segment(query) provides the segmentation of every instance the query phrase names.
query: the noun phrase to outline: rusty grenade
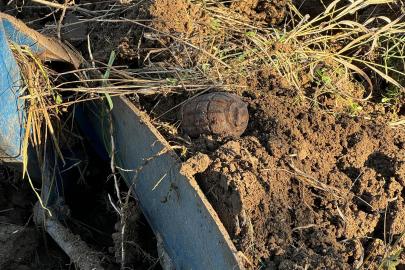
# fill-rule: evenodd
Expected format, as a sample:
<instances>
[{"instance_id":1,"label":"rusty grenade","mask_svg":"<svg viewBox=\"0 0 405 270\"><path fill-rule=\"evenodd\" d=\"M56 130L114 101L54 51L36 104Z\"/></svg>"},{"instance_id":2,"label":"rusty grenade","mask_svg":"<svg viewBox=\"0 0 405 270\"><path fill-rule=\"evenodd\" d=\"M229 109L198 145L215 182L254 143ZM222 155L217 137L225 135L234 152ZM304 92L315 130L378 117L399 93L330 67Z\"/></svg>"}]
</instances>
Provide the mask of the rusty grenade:
<instances>
[{"instance_id":1,"label":"rusty grenade","mask_svg":"<svg viewBox=\"0 0 405 270\"><path fill-rule=\"evenodd\" d=\"M181 122L181 126L183 133L187 134L191 137L197 137L202 134L230 136L240 137L247 127L249 117L248 113L247 106L240 98L232 94L224 92L215 92L199 96L184 104L179 111L178 117Z\"/></svg>"}]
</instances>

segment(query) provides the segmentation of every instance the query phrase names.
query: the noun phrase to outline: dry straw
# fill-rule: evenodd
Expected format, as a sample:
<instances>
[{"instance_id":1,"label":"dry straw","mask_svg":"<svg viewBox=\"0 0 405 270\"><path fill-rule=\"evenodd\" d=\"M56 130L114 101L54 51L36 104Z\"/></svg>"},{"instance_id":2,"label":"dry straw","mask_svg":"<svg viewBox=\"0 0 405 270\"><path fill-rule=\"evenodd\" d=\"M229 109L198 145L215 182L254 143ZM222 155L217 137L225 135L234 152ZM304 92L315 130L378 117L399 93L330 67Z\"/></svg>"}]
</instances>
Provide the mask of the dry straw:
<instances>
[{"instance_id":1,"label":"dry straw","mask_svg":"<svg viewBox=\"0 0 405 270\"><path fill-rule=\"evenodd\" d=\"M256 76L258 71L269 68L286 79L291 87L295 89L298 99L310 99L316 106L321 95L328 94L342 100L345 106L349 107L356 103L368 101L373 97L375 87L383 80L400 91L404 91L401 81L405 74L403 70L403 52L405 47L403 14L394 19L377 15L362 22L356 21L354 14L369 5L386 4L393 1L358 0L342 7L335 7L341 1L335 1L328 6L323 13L313 18L308 15L302 16L294 5L288 4L289 15L286 24L281 27L272 27L260 21L253 21L248 17L232 10L226 5L212 1L193 1L192 3L205 11L210 20L210 25L199 25L188 15L186 19L196 27L204 27L209 31L204 35L187 36L181 33L171 33L164 29L158 29L149 21L121 19L108 20L95 18L88 20L106 23L131 23L144 28L144 38L161 44L162 49L150 51L145 57L145 68L135 70L111 69L112 79L107 90L112 93L132 92L145 95L190 92L195 94L211 86L238 92L246 87L239 84L239 79ZM311 82L317 84L316 93L309 95L303 85L302 77L308 78ZM153 63L154 56L159 55L164 51L170 52L166 62ZM98 92L98 88L91 88L90 91ZM82 88L77 91L88 91ZM357 89L363 89L361 94Z\"/></svg>"}]
</instances>

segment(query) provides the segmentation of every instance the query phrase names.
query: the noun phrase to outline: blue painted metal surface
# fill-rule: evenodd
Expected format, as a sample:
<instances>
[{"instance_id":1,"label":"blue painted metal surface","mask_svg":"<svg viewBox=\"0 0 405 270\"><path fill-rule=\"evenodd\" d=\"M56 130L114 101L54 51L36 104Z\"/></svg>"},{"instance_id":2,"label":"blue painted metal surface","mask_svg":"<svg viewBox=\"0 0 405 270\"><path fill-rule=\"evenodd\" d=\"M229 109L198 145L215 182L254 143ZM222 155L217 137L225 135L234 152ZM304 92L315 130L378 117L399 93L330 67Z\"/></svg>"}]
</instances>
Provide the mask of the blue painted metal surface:
<instances>
[{"instance_id":1,"label":"blue painted metal surface","mask_svg":"<svg viewBox=\"0 0 405 270\"><path fill-rule=\"evenodd\" d=\"M109 154L106 149L103 143L102 139L96 131L95 125L101 122L100 119L101 112L99 108L92 102L84 102L76 105L75 112L75 118L81 129L86 138L96 152L106 163L110 163L111 161ZM97 130L101 129L101 126L96 128Z\"/></svg>"},{"instance_id":2,"label":"blue painted metal surface","mask_svg":"<svg viewBox=\"0 0 405 270\"><path fill-rule=\"evenodd\" d=\"M125 97L113 97L112 121L114 126L115 160L120 162L119 166L127 170L122 173L130 186L137 169L141 168L146 159L159 155L144 166L139 174L135 186L136 196L139 200L141 209L155 233L161 236L167 251L172 259L177 270L184 269L202 270L213 269L217 270L244 269L241 259L230 238L215 212L200 189L195 179L180 174L180 163L176 154L171 151L158 155L168 144L142 113ZM101 102L97 101L91 101L83 107L84 113L91 119L87 124L91 123L95 130L97 136L91 135L93 139L103 141L103 132L109 132L110 125L106 119L103 126L99 115L102 115ZM154 190L155 186L163 176L163 179Z\"/></svg>"},{"instance_id":3,"label":"blue painted metal surface","mask_svg":"<svg viewBox=\"0 0 405 270\"><path fill-rule=\"evenodd\" d=\"M82 61L80 56L74 52L69 47L54 39L50 39L28 27L21 21L9 15L0 12L0 15L6 35L9 40L20 45L28 46L33 54L40 56L40 59L52 61L61 61L73 65L76 70L79 67Z\"/></svg>"},{"instance_id":4,"label":"blue painted metal surface","mask_svg":"<svg viewBox=\"0 0 405 270\"><path fill-rule=\"evenodd\" d=\"M0 19L0 103L0 158L9 162L22 162L22 158L21 153L23 129L22 125L23 121L23 102L18 100L18 98L21 94L22 87L18 65L14 59L9 46L3 24L3 23Z\"/></svg>"},{"instance_id":5,"label":"blue painted metal surface","mask_svg":"<svg viewBox=\"0 0 405 270\"><path fill-rule=\"evenodd\" d=\"M170 151L157 157L144 167L137 180L135 190L139 198L142 210L155 232L160 234L176 268L199 270L213 269L217 270L244 269L240 258L227 233L215 212L199 188L195 180L180 174L178 160L176 154ZM6 23L7 34L0 19L0 69L0 155L4 155L2 159L21 163L22 159L21 155L23 127L23 103L17 99L22 92L18 68L12 56L6 37L11 36L16 43L32 46L33 50L40 50L31 37L17 32L13 26ZM140 168L145 160L157 154L163 149L169 146L148 121L129 101L122 97L113 98L114 105L113 114L117 154L116 159L122 162L121 167L130 170L124 173L129 185L135 174L135 169ZM100 103L92 102L82 107L85 111L79 111L87 118L81 118L80 124L88 137L93 140L93 147L106 159L102 135L103 129L100 118ZM154 191L153 188L163 175L167 175ZM48 157L50 161L48 168L53 167L51 163L53 154L51 150ZM44 171L48 177L52 174L50 170ZM93 127L96 131L89 129L89 125ZM50 188L49 183L44 192Z\"/></svg>"},{"instance_id":6,"label":"blue painted metal surface","mask_svg":"<svg viewBox=\"0 0 405 270\"><path fill-rule=\"evenodd\" d=\"M23 94L24 89L22 84L20 71L11 51L8 40L10 39L19 45L30 46L33 53L37 53L44 52L46 49L35 42L36 37L29 36L25 33L18 31L15 25L9 21L0 19L0 119L0 159L5 163L13 168L21 171L23 160L22 154L23 144L23 138L25 130L24 123L25 123L24 104L23 100L17 98ZM47 201L47 205L53 205L57 197L63 194L64 179L68 179L70 171L62 173L55 173L54 183L52 185L53 171L55 169L62 168L61 163L54 167L54 157L52 148L48 146L47 165L43 172L44 177L42 177L41 169L39 166L36 154L33 147L29 145L28 150L28 171L31 178L38 181L45 181L44 190L42 195L43 199ZM70 158L76 153L70 153L72 151L61 149L67 159L67 166L71 166L76 160Z\"/></svg>"},{"instance_id":7,"label":"blue painted metal surface","mask_svg":"<svg viewBox=\"0 0 405 270\"><path fill-rule=\"evenodd\" d=\"M24 45L30 47L32 53L41 53L45 51L43 44L39 44L37 40L16 29L16 24L15 26L12 22L5 20L3 22L3 26L4 30L7 35L8 39L20 45Z\"/></svg>"}]
</instances>

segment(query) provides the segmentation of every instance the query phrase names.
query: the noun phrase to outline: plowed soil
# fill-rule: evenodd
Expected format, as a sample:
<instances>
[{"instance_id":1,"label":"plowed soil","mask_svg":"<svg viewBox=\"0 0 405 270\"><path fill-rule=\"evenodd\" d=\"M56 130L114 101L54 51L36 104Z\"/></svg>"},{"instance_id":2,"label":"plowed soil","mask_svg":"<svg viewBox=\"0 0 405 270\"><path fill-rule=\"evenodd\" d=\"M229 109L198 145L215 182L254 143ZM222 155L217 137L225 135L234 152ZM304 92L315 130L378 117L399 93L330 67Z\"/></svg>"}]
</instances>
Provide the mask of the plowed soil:
<instances>
[{"instance_id":1,"label":"plowed soil","mask_svg":"<svg viewBox=\"0 0 405 270\"><path fill-rule=\"evenodd\" d=\"M250 120L246 131L240 138L205 136L193 140L190 149L209 166L204 172L199 172L195 177L220 218L237 249L246 256L244 261L246 269L317 269L356 269L371 254L365 266L374 270L386 255L385 250L393 244L405 227L405 205L403 189L405 185L405 131L389 124L388 117L383 115L373 118L360 114L353 116L340 109L325 111L311 106L304 99L297 103L293 90L289 89L284 79L280 78L273 72L264 71L249 78L245 78L238 83L246 87L246 91L240 94L248 106ZM94 58L106 63L112 50L118 51L117 64L125 64L131 67L139 67L148 63L149 52L166 45L143 37L144 28L127 23L120 24L108 23L102 27L96 22L88 24L88 30L91 34ZM205 24L209 21L204 12L183 1L156 0L143 2L130 8L125 12L126 18L144 20L146 24L163 31L180 32L193 39L198 46L198 36L206 34ZM284 1L253 1L235 2L230 5L234 10L265 21L270 25L282 23L287 13ZM164 97L166 107L156 106L157 96L141 98L141 104L137 104L148 113L152 111L164 112L187 98L180 95ZM163 50L152 61L172 61L170 53ZM314 12L313 6L320 7L320 3L313 2L303 3L304 14ZM171 118L166 116L165 121L176 121L174 111ZM81 44L82 51L86 57L87 45ZM405 264L399 264L395 269L405 269ZM405 248L402 242L395 249ZM360 15L367 16L368 9ZM405 257L402 253L399 258L404 261Z\"/></svg>"},{"instance_id":2,"label":"plowed soil","mask_svg":"<svg viewBox=\"0 0 405 270\"><path fill-rule=\"evenodd\" d=\"M265 70L238 82L248 88L242 95L248 106L250 120L247 130L240 138L224 138L212 136L204 136L192 141L191 149L198 155L197 159L209 164L208 169L196 175L199 184L216 211L238 250L246 256L245 265L247 269L348 269L357 269L371 252L372 256L364 265L374 270L385 255L385 249L390 247L405 227L405 205L402 191L405 184L405 134L403 130L388 125L388 117L382 116L371 118L361 114L355 117L341 109L329 107L328 112L312 107L305 101L296 103L294 91L289 89L285 81L273 72ZM284 17L283 3L266 2L267 13L261 9L264 3L256 1L235 2L230 6L236 11L265 20L270 24L278 24ZM150 113L152 109L162 114L173 106L172 101L178 102L179 97L174 95L164 98L169 106L156 106L155 96L141 101L141 107ZM155 24L158 29L170 29L171 10L166 9L151 17L165 22L163 27ZM154 1L155 5L167 5L166 1ZM382 111L376 105L368 111ZM166 117L167 122L175 122L175 118ZM197 20L201 18L201 14L188 20ZM187 30L187 22L181 31Z\"/></svg>"},{"instance_id":3,"label":"plowed soil","mask_svg":"<svg viewBox=\"0 0 405 270\"><path fill-rule=\"evenodd\" d=\"M203 138L199 140L200 151L207 154L212 162L208 169L197 178L238 249L244 252L256 269L260 264L259 258L270 269L355 269L364 252L368 254L377 242L384 239L384 231L388 236L397 235L404 229L404 202L402 191L404 184L405 166L404 131L387 127L383 118L368 120L350 117L344 114L328 114L299 104L294 106L291 99L269 95L263 99L249 102L249 110L251 119L248 129L240 139L223 139L215 151L205 143L213 138Z\"/></svg>"},{"instance_id":4,"label":"plowed soil","mask_svg":"<svg viewBox=\"0 0 405 270\"><path fill-rule=\"evenodd\" d=\"M365 266L374 270L385 255L385 249L390 247L405 227L405 204L402 191L405 184L405 134L403 130L388 125L388 117L381 116L372 119L363 115L353 117L340 108L333 108L327 98L322 101L328 105L328 112L313 107L306 101L296 102L294 91L289 88L285 80L270 70L264 70L238 81L239 85L246 86L246 92L238 92L248 104L250 121L246 132L239 138L225 138L205 135L192 141L190 148L199 162L196 166L209 168L195 176L202 189L218 214L236 247L246 255L245 264L246 269L356 269L372 253ZM206 29L209 19L203 11L184 1L155 0L144 2L127 16L133 19L150 19L146 24L165 33L184 33L198 47L200 36L207 33ZM119 60L131 66L153 62L174 61L169 51L158 51L152 48L165 48L166 42L152 41L139 35L142 28L135 27L131 35L121 36L120 43L114 45L119 51ZM285 1L235 1L229 7L235 11L273 26L282 23L286 15ZM164 96L141 97L139 106L153 118L164 113L187 98L184 94ZM303 5L304 14L309 13L314 17L324 10L320 3L312 1ZM159 120L176 123L176 112L172 111ZM381 108L374 106L363 111L381 112ZM309 79L302 78L302 82L311 92ZM126 30L130 26L120 25Z\"/></svg>"}]
</instances>

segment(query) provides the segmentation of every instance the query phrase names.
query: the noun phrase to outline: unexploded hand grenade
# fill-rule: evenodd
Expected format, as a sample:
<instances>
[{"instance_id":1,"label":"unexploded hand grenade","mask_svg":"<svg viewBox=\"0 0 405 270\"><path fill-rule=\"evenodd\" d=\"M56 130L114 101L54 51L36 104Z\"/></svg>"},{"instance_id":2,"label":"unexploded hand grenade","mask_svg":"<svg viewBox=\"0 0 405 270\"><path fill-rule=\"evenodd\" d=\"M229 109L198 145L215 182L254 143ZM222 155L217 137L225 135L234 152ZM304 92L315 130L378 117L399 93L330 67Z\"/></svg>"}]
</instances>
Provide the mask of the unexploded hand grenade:
<instances>
[{"instance_id":1,"label":"unexploded hand grenade","mask_svg":"<svg viewBox=\"0 0 405 270\"><path fill-rule=\"evenodd\" d=\"M218 92L214 93L210 93L199 96L184 104L179 111L178 117L181 122L181 126L183 133L187 134L191 137L197 137L201 134L207 134L239 137L244 132L247 127L249 115L248 114L247 106L238 96L225 92Z\"/></svg>"}]
</instances>

